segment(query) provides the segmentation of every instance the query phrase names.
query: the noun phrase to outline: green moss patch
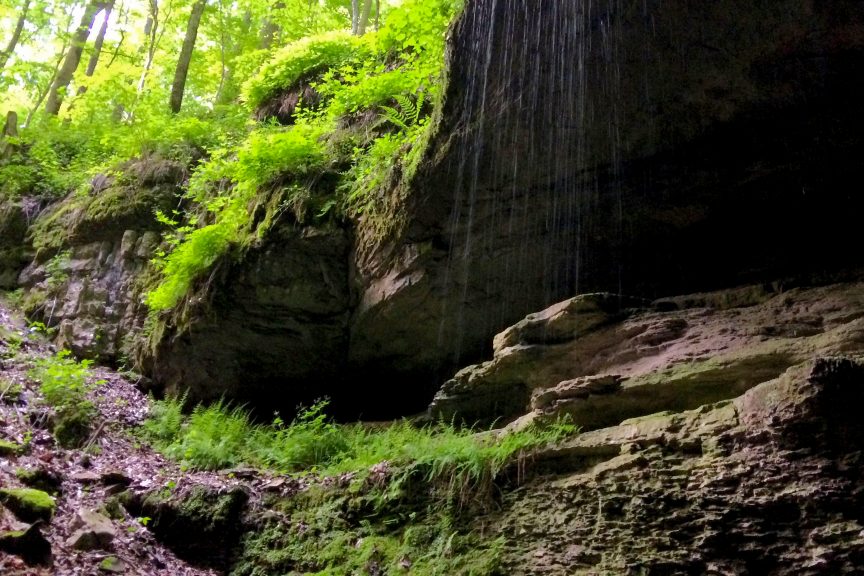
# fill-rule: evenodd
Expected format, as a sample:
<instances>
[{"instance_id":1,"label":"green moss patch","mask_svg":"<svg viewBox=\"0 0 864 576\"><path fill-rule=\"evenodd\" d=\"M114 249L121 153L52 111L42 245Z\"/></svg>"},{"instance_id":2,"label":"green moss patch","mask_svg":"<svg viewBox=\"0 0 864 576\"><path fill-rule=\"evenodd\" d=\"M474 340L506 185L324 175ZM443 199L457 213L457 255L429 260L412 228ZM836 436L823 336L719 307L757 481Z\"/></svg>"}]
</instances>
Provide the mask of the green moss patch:
<instances>
[{"instance_id":1,"label":"green moss patch","mask_svg":"<svg viewBox=\"0 0 864 576\"><path fill-rule=\"evenodd\" d=\"M46 492L30 488L7 488L0 490L0 501L21 520L25 522L34 522L38 520L50 521L56 509L55 500Z\"/></svg>"},{"instance_id":2,"label":"green moss patch","mask_svg":"<svg viewBox=\"0 0 864 576\"><path fill-rule=\"evenodd\" d=\"M365 480L357 478L347 486L314 486L293 497L271 501L272 515L244 536L231 576L259 576L288 573L309 573L333 575L365 574L462 575L480 576L498 574L501 542L478 534L468 526L458 508L442 504L434 496L433 486L422 481L406 484L377 486Z\"/></svg>"},{"instance_id":3,"label":"green moss patch","mask_svg":"<svg viewBox=\"0 0 864 576\"><path fill-rule=\"evenodd\" d=\"M6 440L0 440L0 456L13 456L18 455L21 451L22 447L16 443Z\"/></svg>"},{"instance_id":4,"label":"green moss patch","mask_svg":"<svg viewBox=\"0 0 864 576\"><path fill-rule=\"evenodd\" d=\"M120 500L130 513L141 518L148 518L147 527L157 538L181 557L189 561L219 568L226 566L242 531L241 516L245 508L248 497L244 491L237 489L224 492L204 486L195 486L188 490L175 493L169 488L142 494L125 493Z\"/></svg>"}]
</instances>

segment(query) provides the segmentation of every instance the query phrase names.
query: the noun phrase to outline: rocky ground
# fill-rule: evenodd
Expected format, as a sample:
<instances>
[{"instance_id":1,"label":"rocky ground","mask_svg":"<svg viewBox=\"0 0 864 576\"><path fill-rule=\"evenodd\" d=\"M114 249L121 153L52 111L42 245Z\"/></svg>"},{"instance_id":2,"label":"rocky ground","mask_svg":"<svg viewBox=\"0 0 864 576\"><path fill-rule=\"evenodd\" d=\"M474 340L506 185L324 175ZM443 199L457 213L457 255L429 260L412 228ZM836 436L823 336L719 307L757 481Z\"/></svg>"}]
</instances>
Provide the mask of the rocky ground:
<instances>
[{"instance_id":1,"label":"rocky ground","mask_svg":"<svg viewBox=\"0 0 864 576\"><path fill-rule=\"evenodd\" d=\"M259 470L237 469L214 473L187 471L143 445L134 429L147 415L148 401L130 378L103 368L94 368L92 398L99 411L88 440L80 450L58 447L50 431L51 415L28 371L34 361L54 352L45 339L5 307L0 307L0 463L0 549L2 574L219 574L250 576L291 573L363 574L608 575L831 575L864 573L864 362L864 282L813 287L761 286L647 302L606 295L583 295L531 315L496 337L494 359L462 371L443 387L430 411L450 417L507 418L512 429L566 414L582 427L582 433L523 455L490 480L494 503L456 510L444 539L425 484L373 488L333 478L279 476ZM446 572L414 570L408 558L420 559L437 540L446 542L440 553ZM52 493L19 492L24 486ZM462 542L459 554L453 555L452 542Z\"/></svg>"},{"instance_id":2,"label":"rocky ground","mask_svg":"<svg viewBox=\"0 0 864 576\"><path fill-rule=\"evenodd\" d=\"M136 439L134 428L148 413L148 399L136 387L135 382L107 369L93 369L93 381L105 381L90 394L98 409L98 416L86 445L80 449L64 449L57 444L48 429L50 412L42 401L37 385L26 375L34 358L50 355L54 349L39 332L27 328L23 320L3 305L0 309L0 420L0 440L7 449L0 454L0 484L3 490L29 487L50 493L54 508L39 519L25 512L16 514L8 508L17 508L11 500L0 511L0 573L7 575L82 575L114 573L132 575L216 575L213 569L196 567L182 560L159 542L145 526L150 520L146 517L137 517L118 504L117 494L129 488L140 491L166 487L178 492L191 485L204 486L217 491L228 490L240 481L225 474L182 471L177 464L166 460ZM13 538L14 531L25 531L21 538Z\"/></svg>"}]
</instances>

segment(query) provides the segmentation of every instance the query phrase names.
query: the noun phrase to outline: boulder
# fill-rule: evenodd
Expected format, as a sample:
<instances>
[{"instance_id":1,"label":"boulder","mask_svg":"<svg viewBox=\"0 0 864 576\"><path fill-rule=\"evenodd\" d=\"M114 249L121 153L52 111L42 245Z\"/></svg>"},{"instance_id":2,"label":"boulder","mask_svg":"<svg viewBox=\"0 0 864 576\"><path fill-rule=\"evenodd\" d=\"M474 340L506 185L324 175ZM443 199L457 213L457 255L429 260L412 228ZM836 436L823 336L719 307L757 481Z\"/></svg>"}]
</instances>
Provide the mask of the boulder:
<instances>
[{"instance_id":1,"label":"boulder","mask_svg":"<svg viewBox=\"0 0 864 576\"><path fill-rule=\"evenodd\" d=\"M35 467L23 468L16 469L16 477L24 484L29 487L38 489L50 493L59 493L61 489L63 479L60 473L56 470L44 464L40 464Z\"/></svg>"},{"instance_id":2,"label":"boulder","mask_svg":"<svg viewBox=\"0 0 864 576\"><path fill-rule=\"evenodd\" d=\"M95 511L83 509L77 512L73 521L70 526L71 534L66 541L66 545L77 550L93 550L98 549L107 550L111 548L116 532L112 522L109 518Z\"/></svg>"},{"instance_id":3,"label":"boulder","mask_svg":"<svg viewBox=\"0 0 864 576\"><path fill-rule=\"evenodd\" d=\"M297 404L337 393L334 385L344 374L350 304L351 299L347 263L349 238L345 229L302 227L284 221L270 232L266 241L259 247L251 249L242 263L226 263L211 280L211 301L200 303L189 316L191 320L167 327L149 363L155 383L169 393L186 394L189 401L210 401L228 397L260 409L269 417L275 409L294 409Z\"/></svg>"},{"instance_id":4,"label":"boulder","mask_svg":"<svg viewBox=\"0 0 864 576\"><path fill-rule=\"evenodd\" d=\"M1 488L0 493L0 502L22 521L27 522L36 522L40 520L50 522L56 508L55 500L48 493L32 488Z\"/></svg>"}]
</instances>

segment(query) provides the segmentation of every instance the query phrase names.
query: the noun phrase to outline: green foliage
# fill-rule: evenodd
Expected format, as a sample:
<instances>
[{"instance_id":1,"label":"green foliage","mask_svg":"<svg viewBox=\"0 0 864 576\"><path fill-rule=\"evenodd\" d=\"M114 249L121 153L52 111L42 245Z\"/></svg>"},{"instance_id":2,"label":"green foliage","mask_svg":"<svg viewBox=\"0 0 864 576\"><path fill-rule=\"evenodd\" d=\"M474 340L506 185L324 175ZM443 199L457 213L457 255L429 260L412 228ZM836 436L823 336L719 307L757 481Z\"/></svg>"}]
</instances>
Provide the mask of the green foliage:
<instances>
[{"instance_id":1,"label":"green foliage","mask_svg":"<svg viewBox=\"0 0 864 576\"><path fill-rule=\"evenodd\" d=\"M169 400L157 403L144 428L144 436L165 452L168 456L179 460L192 467L202 469L214 469L227 468L239 464L243 461L249 438L254 428L250 423L247 414L240 408L228 408L222 401L208 406L197 406L188 418L178 425L177 417L181 414L182 402Z\"/></svg>"},{"instance_id":2,"label":"green foliage","mask_svg":"<svg viewBox=\"0 0 864 576\"><path fill-rule=\"evenodd\" d=\"M92 423L96 415L96 407L87 397L88 392L95 386L100 385L103 381L91 382L92 376L90 369L92 362L88 360L78 362L72 358L69 351L63 350L52 356L35 359L33 368L28 372L28 376L39 383L42 394L46 402L55 410L53 434L61 445L68 447L79 447L87 440Z\"/></svg>"},{"instance_id":3,"label":"green foliage","mask_svg":"<svg viewBox=\"0 0 864 576\"><path fill-rule=\"evenodd\" d=\"M328 421L324 411L328 402L322 401L302 411L288 426L278 416L270 426L252 424L243 409L229 407L222 402L196 407L189 418L182 418L183 399L167 399L154 403L149 418L142 427L145 437L166 454L196 468L214 469L241 464L259 465L287 472L317 469L323 474L334 475L368 469L383 462L399 467L404 480L419 474L429 483L435 484L459 499L487 486L512 459L537 446L558 440L574 433L576 429L570 422L562 421L508 433L477 433L441 423L433 426L418 427L407 421L398 422L382 429L369 429L361 424L340 426Z\"/></svg>"},{"instance_id":4,"label":"green foliage","mask_svg":"<svg viewBox=\"0 0 864 576\"><path fill-rule=\"evenodd\" d=\"M208 164L196 172L190 184L190 195L203 203L216 222L183 234L182 242L177 242L177 229L169 233L169 243L177 247L168 254L163 254L154 262L162 274L162 282L147 295L147 302L152 310L167 310L173 308L188 294L194 282L234 246L244 248L264 234L272 221L272 212L259 222L252 222L256 198L279 177L300 178L321 167L324 160L323 146L317 141L321 132L313 127L305 129L266 128L251 133L234 157L228 157L226 150L216 151ZM226 182L228 186L225 193L212 196L210 192L214 184ZM178 224L162 215L163 221L169 224ZM284 188L296 193L296 188Z\"/></svg>"},{"instance_id":5,"label":"green foliage","mask_svg":"<svg viewBox=\"0 0 864 576\"><path fill-rule=\"evenodd\" d=\"M298 80L319 75L330 69L339 67L351 61L361 61L371 52L369 37L358 37L344 31L335 31L302 39L279 50L244 86L244 98L250 106L256 107L294 85Z\"/></svg>"},{"instance_id":6,"label":"green foliage","mask_svg":"<svg viewBox=\"0 0 864 576\"><path fill-rule=\"evenodd\" d=\"M257 427L252 439L254 459L269 467L294 471L314 468L322 464L339 458L349 450L348 440L342 428L330 422L325 413L326 402L320 402L302 411L291 424L286 426L278 415L274 420L271 427Z\"/></svg>"},{"instance_id":7,"label":"green foliage","mask_svg":"<svg viewBox=\"0 0 864 576\"><path fill-rule=\"evenodd\" d=\"M158 446L167 446L179 438L183 430L184 419L183 408L185 401L185 397L176 400L156 401L151 401L148 418L142 423L142 433L145 439Z\"/></svg>"},{"instance_id":8,"label":"green foliage","mask_svg":"<svg viewBox=\"0 0 864 576\"><path fill-rule=\"evenodd\" d=\"M160 276L146 299L152 311L183 310L178 306L207 287L206 276L224 257L239 256L265 236L273 221L286 213L302 224L325 216L331 221L360 216L380 223L388 219L391 203L382 189L399 179L402 158L416 160L440 89L446 28L462 2L458 0L405 0L394 6L381 2L382 27L359 38L347 33L349 2L287 0L276 5L246 0L212 7L203 20L181 114L168 112L167 95L188 8L163 7L152 47L141 34L120 35L127 44L106 42L96 71L85 76L80 69L67 89L60 115L40 114L38 102L49 84L55 60L51 50L27 63L20 52L0 73L0 91L8 87L15 101L33 105L20 137L8 139L10 154L0 160L0 189L8 198L33 195L49 199L67 198L40 218L32 230L33 244L40 253L60 251L77 224L110 220L126 194L122 185L97 190L90 184L96 175L111 174L121 180L129 159L155 157L181 164L190 174L184 213L176 216L155 265ZM249 126L249 107L256 107L296 86L299 81L310 82L321 101L297 103L293 127ZM55 48L58 59L76 22L62 2L32 17L45 25L33 34ZM147 17L148 5L129 8L112 26L140 30ZM15 21L10 15L0 14L0 29L8 31ZM230 100L243 84L243 104Z\"/></svg>"},{"instance_id":9,"label":"green foliage","mask_svg":"<svg viewBox=\"0 0 864 576\"><path fill-rule=\"evenodd\" d=\"M421 122L421 116L425 97L425 93L420 93L415 102L410 97L400 94L393 96L399 105L399 109L388 106L381 106L388 121L400 128L404 130L408 130L413 126Z\"/></svg>"},{"instance_id":10,"label":"green foliage","mask_svg":"<svg viewBox=\"0 0 864 576\"><path fill-rule=\"evenodd\" d=\"M194 280L211 267L216 260L226 252L230 244L230 227L219 224L214 224L193 231L182 244L163 261L158 263L164 275L162 283L147 295L147 303L153 310L164 310L172 308L187 294Z\"/></svg>"},{"instance_id":11,"label":"green foliage","mask_svg":"<svg viewBox=\"0 0 864 576\"><path fill-rule=\"evenodd\" d=\"M166 159L190 163L204 151L226 143L246 125L245 117L234 110L226 114L205 113L199 116L188 114L174 116L154 109L124 123L109 119L95 119L83 124L65 123L52 116L39 120L39 125L27 130L14 140L16 152L0 163L0 189L9 198L31 195L55 199L87 186L94 175L110 171L112 167L135 157L153 155Z\"/></svg>"}]
</instances>

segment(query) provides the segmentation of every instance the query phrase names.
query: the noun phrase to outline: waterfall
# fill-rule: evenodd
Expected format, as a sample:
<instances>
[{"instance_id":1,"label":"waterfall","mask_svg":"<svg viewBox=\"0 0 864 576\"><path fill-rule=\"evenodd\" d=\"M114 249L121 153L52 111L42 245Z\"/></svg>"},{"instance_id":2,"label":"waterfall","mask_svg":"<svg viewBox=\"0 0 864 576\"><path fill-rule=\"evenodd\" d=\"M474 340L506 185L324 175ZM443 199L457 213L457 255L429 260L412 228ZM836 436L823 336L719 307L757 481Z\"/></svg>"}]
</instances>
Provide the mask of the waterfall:
<instances>
[{"instance_id":1,"label":"waterfall","mask_svg":"<svg viewBox=\"0 0 864 576\"><path fill-rule=\"evenodd\" d=\"M586 234L592 234L592 208L600 201L612 201L619 216L611 237L620 238L622 205L617 181L621 166L621 124L620 120L623 0L477 0L469 3L454 33L459 59L451 63L450 90L451 105L461 112L451 128L457 143L447 169L453 176L453 200L448 227L449 253L440 344L452 347L458 359L470 334L494 332L525 314L579 292ZM609 262L609 277L618 278L613 289L620 289L619 263Z\"/></svg>"}]
</instances>

